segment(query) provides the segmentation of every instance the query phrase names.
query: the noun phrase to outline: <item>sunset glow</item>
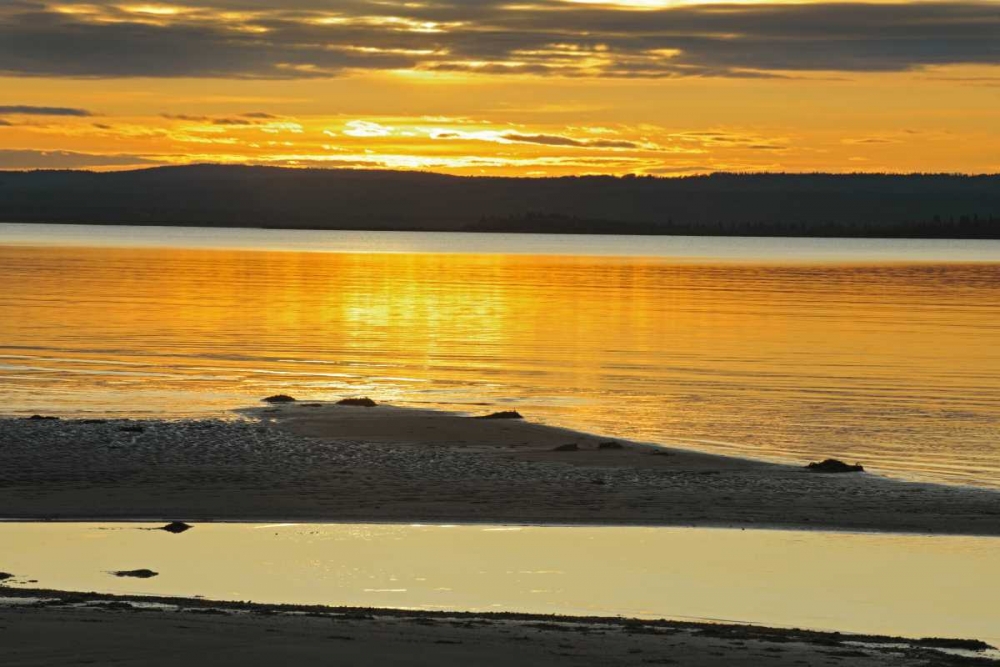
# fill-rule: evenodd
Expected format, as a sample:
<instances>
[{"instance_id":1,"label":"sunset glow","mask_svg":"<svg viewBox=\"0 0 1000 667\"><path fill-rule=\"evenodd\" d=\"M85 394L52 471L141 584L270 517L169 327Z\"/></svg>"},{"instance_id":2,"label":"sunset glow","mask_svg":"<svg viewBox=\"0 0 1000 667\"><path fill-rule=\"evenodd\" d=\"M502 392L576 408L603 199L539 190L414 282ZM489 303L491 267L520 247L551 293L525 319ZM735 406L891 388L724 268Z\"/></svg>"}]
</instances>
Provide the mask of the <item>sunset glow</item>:
<instances>
[{"instance_id":1,"label":"sunset glow","mask_svg":"<svg viewBox=\"0 0 1000 667\"><path fill-rule=\"evenodd\" d=\"M650 174L675 175L716 171L920 171L982 173L1000 171L1000 60L995 45L1000 29L1000 2L789 3L780 0L714 3L697 0L558 0L424 3L363 1L268 3L257 0L197 0L168 2L32 1L0 6L0 169L61 168L111 169L204 162L355 168L418 169L472 175Z\"/></svg>"}]
</instances>

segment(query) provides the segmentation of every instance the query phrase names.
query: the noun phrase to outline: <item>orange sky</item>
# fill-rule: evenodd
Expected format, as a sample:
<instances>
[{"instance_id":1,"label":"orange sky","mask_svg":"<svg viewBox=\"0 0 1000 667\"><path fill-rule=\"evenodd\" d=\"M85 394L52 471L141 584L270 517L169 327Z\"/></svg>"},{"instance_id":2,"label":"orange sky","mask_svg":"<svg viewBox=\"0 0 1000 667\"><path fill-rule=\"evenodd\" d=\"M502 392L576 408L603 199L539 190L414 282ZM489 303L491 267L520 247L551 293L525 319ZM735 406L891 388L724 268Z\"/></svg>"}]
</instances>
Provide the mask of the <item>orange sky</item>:
<instances>
[{"instance_id":1,"label":"orange sky","mask_svg":"<svg viewBox=\"0 0 1000 667\"><path fill-rule=\"evenodd\" d=\"M396 1L392 0L186 0L170 3L15 0L0 7L0 169L77 167L103 169L197 162L416 169L462 174L551 175L589 173L685 174L720 170L1000 172L1000 2L789 3L772 1L717 4L692 0L529 0Z\"/></svg>"}]
</instances>

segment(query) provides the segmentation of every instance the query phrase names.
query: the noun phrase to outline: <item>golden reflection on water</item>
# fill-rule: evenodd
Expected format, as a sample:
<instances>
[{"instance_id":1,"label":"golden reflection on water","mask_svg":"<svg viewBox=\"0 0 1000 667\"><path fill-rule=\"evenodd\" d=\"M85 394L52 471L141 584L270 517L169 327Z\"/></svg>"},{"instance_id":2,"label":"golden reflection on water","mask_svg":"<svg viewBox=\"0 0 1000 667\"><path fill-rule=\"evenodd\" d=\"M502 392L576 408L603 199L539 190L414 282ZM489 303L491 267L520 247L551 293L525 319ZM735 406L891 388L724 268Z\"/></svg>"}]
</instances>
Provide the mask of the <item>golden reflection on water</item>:
<instances>
[{"instance_id":1,"label":"golden reflection on water","mask_svg":"<svg viewBox=\"0 0 1000 667\"><path fill-rule=\"evenodd\" d=\"M0 386L7 412L106 413L190 415L232 408L279 391L317 400L365 393L379 400L470 410L502 404L515 406L532 418L619 436L798 461L835 456L908 477L1000 485L1000 264L676 264L660 259L474 254L338 254L221 250L0 247Z\"/></svg>"},{"instance_id":2,"label":"golden reflection on water","mask_svg":"<svg viewBox=\"0 0 1000 667\"><path fill-rule=\"evenodd\" d=\"M642 617L691 618L893 635L976 638L1000 645L1000 565L997 538L861 534L791 531L616 527L419 526L350 524L296 525L202 524L181 535L140 529L134 524L28 524L0 524L0 543L15 546L4 550L4 567L30 586L57 589L313 604ZM146 580L115 578L109 571L151 569L160 575Z\"/></svg>"}]
</instances>

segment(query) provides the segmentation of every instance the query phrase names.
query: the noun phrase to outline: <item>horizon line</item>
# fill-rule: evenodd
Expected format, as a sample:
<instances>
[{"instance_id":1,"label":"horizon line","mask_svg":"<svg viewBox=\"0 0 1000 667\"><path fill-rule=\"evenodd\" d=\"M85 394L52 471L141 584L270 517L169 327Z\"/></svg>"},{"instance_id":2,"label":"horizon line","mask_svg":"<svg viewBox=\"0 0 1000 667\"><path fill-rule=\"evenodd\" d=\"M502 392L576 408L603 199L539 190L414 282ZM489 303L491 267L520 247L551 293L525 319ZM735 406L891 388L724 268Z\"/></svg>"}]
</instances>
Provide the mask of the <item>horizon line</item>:
<instances>
[{"instance_id":1,"label":"horizon line","mask_svg":"<svg viewBox=\"0 0 1000 667\"><path fill-rule=\"evenodd\" d=\"M84 174L101 175L122 174L160 170L202 168L259 169L264 170L295 171L416 175L460 179L525 180L559 180L593 178L621 180L643 179L658 180L677 180L723 176L753 177L758 176L773 176L794 177L798 176L829 177L939 177L962 178L1000 178L1000 172L955 172L913 171L909 172L875 171L852 171L848 172L814 171L709 171L678 174L648 174L640 173L618 174L587 173L556 175L509 175L453 174L434 170L315 166L219 163L215 162L197 162L185 164L137 165L117 169L69 168L0 168L0 174Z\"/></svg>"}]
</instances>

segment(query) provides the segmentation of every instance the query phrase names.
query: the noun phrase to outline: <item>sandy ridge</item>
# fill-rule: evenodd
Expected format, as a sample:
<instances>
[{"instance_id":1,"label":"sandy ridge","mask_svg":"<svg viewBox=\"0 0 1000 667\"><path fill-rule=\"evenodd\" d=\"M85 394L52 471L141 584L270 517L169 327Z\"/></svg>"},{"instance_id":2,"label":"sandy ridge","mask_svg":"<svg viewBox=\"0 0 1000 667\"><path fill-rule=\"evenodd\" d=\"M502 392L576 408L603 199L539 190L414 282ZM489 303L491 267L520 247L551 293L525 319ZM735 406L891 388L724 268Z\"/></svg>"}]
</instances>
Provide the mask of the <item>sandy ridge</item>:
<instances>
[{"instance_id":1,"label":"sandy ridge","mask_svg":"<svg viewBox=\"0 0 1000 667\"><path fill-rule=\"evenodd\" d=\"M817 474L795 467L615 440L620 448L600 447L609 439L518 420L484 420L448 413L381 406L371 408L297 403L244 410L245 420L144 421L0 420L0 518L71 520L158 519L212 520L393 521L768 527L984 535L1000 535L1000 492L884 479L870 474ZM577 451L553 451L571 443Z\"/></svg>"}]
</instances>

